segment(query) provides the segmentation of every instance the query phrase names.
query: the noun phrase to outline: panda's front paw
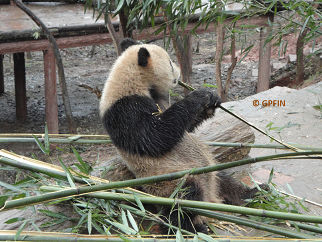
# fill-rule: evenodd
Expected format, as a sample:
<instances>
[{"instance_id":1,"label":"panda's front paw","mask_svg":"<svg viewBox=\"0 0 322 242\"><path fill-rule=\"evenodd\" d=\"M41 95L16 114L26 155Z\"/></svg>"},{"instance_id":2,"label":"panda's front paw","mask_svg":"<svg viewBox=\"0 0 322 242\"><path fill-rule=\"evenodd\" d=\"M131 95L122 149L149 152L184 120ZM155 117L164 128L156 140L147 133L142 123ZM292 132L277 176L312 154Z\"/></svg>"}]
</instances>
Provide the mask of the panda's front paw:
<instances>
[{"instance_id":1,"label":"panda's front paw","mask_svg":"<svg viewBox=\"0 0 322 242\"><path fill-rule=\"evenodd\" d=\"M214 115L215 111L215 109L219 107L221 103L221 99L215 91L212 91L208 89L204 89L208 92L207 93L206 95L208 99L206 104L205 104L203 112L209 117L212 117Z\"/></svg>"}]
</instances>

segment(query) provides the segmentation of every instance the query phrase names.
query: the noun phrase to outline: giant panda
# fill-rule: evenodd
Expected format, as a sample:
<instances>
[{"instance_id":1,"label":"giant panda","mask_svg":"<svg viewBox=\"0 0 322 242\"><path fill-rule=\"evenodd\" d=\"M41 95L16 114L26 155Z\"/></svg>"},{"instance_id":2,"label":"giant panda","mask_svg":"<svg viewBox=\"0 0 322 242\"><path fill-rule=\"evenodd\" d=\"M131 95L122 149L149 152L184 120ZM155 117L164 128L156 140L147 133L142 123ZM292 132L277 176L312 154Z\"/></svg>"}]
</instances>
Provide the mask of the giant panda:
<instances>
[{"instance_id":1,"label":"giant panda","mask_svg":"<svg viewBox=\"0 0 322 242\"><path fill-rule=\"evenodd\" d=\"M202 89L194 91L181 100L168 107L169 90L175 87L180 77L180 70L176 64L172 62L168 54L163 48L153 44L144 44L138 45L133 39L124 39L121 44L123 51L114 64L103 89L100 104L100 114L106 130L129 170L138 178L158 175L212 165L216 164L208 150L206 145L193 134L194 129L205 120L213 116L216 108L220 105L221 101L218 95L213 91L206 89ZM245 199L253 196L257 192L256 188L252 189L245 187L223 172L213 172L194 176L188 176L182 187L182 191L178 194L181 198L191 200L242 205ZM207 232L207 228L204 224L204 220L198 216L190 214L180 215L180 222L178 218L178 211L169 209L164 211L164 215L169 218L171 223L191 232ZM179 181L166 181L141 187L145 192L158 196L169 197L178 185Z\"/></svg>"}]
</instances>

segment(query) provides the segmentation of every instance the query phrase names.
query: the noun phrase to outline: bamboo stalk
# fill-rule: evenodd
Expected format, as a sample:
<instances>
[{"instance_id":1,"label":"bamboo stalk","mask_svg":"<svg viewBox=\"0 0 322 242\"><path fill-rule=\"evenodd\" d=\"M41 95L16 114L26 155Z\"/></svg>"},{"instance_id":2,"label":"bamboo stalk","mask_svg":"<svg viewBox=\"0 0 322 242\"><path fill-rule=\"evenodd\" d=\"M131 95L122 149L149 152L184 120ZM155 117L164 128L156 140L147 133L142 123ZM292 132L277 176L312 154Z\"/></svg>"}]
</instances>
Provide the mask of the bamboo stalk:
<instances>
[{"instance_id":1,"label":"bamboo stalk","mask_svg":"<svg viewBox=\"0 0 322 242\"><path fill-rule=\"evenodd\" d=\"M31 171L36 172L42 173L55 178L59 177L60 178L67 179L67 175L62 167L51 164L23 156L17 155L10 152L4 150L0 150L0 163L12 166ZM85 174L81 172L76 173L72 171L70 171L74 178L76 182L83 184L91 183L96 184L109 183L108 180ZM127 189L131 192L136 192L141 194L150 195L132 188L125 188L125 193ZM84 179L84 177L87 179L87 183ZM79 173L83 177L79 177Z\"/></svg>"},{"instance_id":2,"label":"bamboo stalk","mask_svg":"<svg viewBox=\"0 0 322 242\"><path fill-rule=\"evenodd\" d=\"M296 227L297 226L298 228L313 232L322 234L322 228L320 227L318 227L310 225L300 223L290 222L290 223L292 227Z\"/></svg>"},{"instance_id":3,"label":"bamboo stalk","mask_svg":"<svg viewBox=\"0 0 322 242\"><path fill-rule=\"evenodd\" d=\"M129 187L150 184L167 180L173 180L178 179L182 177L187 174L191 174L195 175L225 169L241 165L253 163L279 158L292 156L293 157L305 155L313 155L322 154L322 151L317 151L315 152L309 152L287 153L276 155L266 156L255 158L253 158L237 161L211 166L193 169L189 170L166 174L150 177L141 178L130 180L114 182L110 183L76 188L67 190L62 192L62 194L58 193L52 194L46 194L35 197L22 198L25 203L21 203L22 199L19 199L8 202L6 202L5 206L1 209L8 209L19 206L21 207L25 206L30 203L36 204L65 197L80 195L84 193L87 193L104 190L115 189ZM0 163L5 163L7 159L0 156Z\"/></svg>"},{"instance_id":4,"label":"bamboo stalk","mask_svg":"<svg viewBox=\"0 0 322 242\"><path fill-rule=\"evenodd\" d=\"M255 221L252 221L248 219L242 218L237 218L234 216L211 211L193 208L189 208L188 210L195 214L196 214L216 219L235 223L239 225L243 225L249 227L281 235L291 238L294 238L311 239L315 237L307 234L301 233L291 230L285 229Z\"/></svg>"},{"instance_id":5,"label":"bamboo stalk","mask_svg":"<svg viewBox=\"0 0 322 242\"><path fill-rule=\"evenodd\" d=\"M68 137L72 138L77 137L97 138L105 138L109 139L109 136L107 135L95 135L77 134L48 134L48 137ZM33 136L40 137L45 137L46 134L44 133L35 134L25 133L2 133L1 132L0 137L35 137Z\"/></svg>"},{"instance_id":6,"label":"bamboo stalk","mask_svg":"<svg viewBox=\"0 0 322 242\"><path fill-rule=\"evenodd\" d=\"M15 229L10 231L0 231L0 241L41 241L52 242L50 241L71 242L104 242L108 241L117 242L125 242L119 236L115 235L95 235L75 234L52 232L46 232L24 231L18 236L17 240L14 237L17 232ZM278 238L270 238L248 237L230 237L228 240L227 236L214 236L208 235L217 241L224 242L256 242L260 241L281 242L302 242L305 240ZM132 235L131 236L125 235L121 235L130 241L147 242L163 242L161 241L170 242L176 242L175 236L149 235L141 235L137 237ZM195 241L193 236L184 236L186 242L191 242ZM317 239L309 239L304 241L307 242L322 241Z\"/></svg>"},{"instance_id":7,"label":"bamboo stalk","mask_svg":"<svg viewBox=\"0 0 322 242\"><path fill-rule=\"evenodd\" d=\"M56 143L75 144L106 144L111 143L113 142L109 139L104 140L84 139L69 139L53 138L49 138L49 142L52 143ZM35 143L35 139L33 138L0 138L0 143ZM42 138L38 138L39 140L40 141L42 142L46 139Z\"/></svg>"},{"instance_id":8,"label":"bamboo stalk","mask_svg":"<svg viewBox=\"0 0 322 242\"><path fill-rule=\"evenodd\" d=\"M189 208L197 208L201 209L237 213L246 215L250 215L262 217L266 217L278 219L298 221L303 222L322 223L322 216L315 216L298 214L279 212L263 210L264 209L256 209L224 204L196 201L177 199L158 197L140 196L139 198L142 203L160 205L169 206L173 206L173 204L177 204L182 207ZM94 192L90 193L84 194L85 196L90 197L101 199L110 200L125 201L136 202L135 197L130 194L122 194L107 192ZM61 192L63 193L71 189L66 189L59 187L46 186L42 186L40 189L44 191L48 191L52 193ZM81 188L78 189L81 190Z\"/></svg>"},{"instance_id":9,"label":"bamboo stalk","mask_svg":"<svg viewBox=\"0 0 322 242\"><path fill-rule=\"evenodd\" d=\"M101 135L95 136L88 136L95 138L107 138L105 139L82 139L83 135L77 139L76 140L77 136L72 135L70 139L56 138L49 138L49 142L52 143L83 144L101 144L112 143L108 136ZM211 146L232 147L239 147L254 148L277 149L283 149L287 150L288 148L283 145L267 144L262 144L240 143L217 142L211 142L205 141L206 144ZM34 143L36 139L32 138L12 138L8 137L6 138L0 138L0 143ZM290 144L298 149L305 150L322 150L322 147L307 146L296 144ZM43 142L45 138L39 138L39 141ZM43 137L41 134L37 137ZM75 140L71 138L76 137Z\"/></svg>"}]
</instances>

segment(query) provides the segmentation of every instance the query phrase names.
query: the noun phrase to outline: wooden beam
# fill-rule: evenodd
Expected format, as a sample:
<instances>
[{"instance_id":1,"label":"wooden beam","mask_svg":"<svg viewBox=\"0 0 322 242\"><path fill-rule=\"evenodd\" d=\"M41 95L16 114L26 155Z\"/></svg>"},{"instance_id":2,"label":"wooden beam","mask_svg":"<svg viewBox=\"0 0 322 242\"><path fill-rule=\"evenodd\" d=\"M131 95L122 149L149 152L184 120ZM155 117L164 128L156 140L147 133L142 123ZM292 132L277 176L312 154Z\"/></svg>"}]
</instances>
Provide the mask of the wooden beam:
<instances>
[{"instance_id":1,"label":"wooden beam","mask_svg":"<svg viewBox=\"0 0 322 242\"><path fill-rule=\"evenodd\" d=\"M47 50L43 51L44 63L44 68L45 90L45 107L46 121L48 129L49 134L57 134L59 133L58 124L58 116L57 95L56 74L56 70L55 57L52 49Z\"/></svg>"},{"instance_id":2,"label":"wooden beam","mask_svg":"<svg viewBox=\"0 0 322 242\"><path fill-rule=\"evenodd\" d=\"M97 34L91 34L83 36L79 36L67 37L56 38L57 44L60 49L72 47L76 47L112 43L112 39L108 33L99 33ZM35 51L40 51L49 49L50 47L48 40L42 39L44 40L36 40L24 41L8 43L0 43L0 54ZM157 29L147 28L141 32L139 31L133 31L133 37L138 40L143 40L163 38L165 34L162 32L157 35L152 34ZM236 27L242 24L246 24L262 26L268 26L267 22L268 16L261 16L250 19L242 19L237 22ZM207 29L205 29L206 25L201 25L197 28L195 33L198 34L213 32L215 32L214 24L210 24ZM184 36L189 34L191 30L195 27L195 23L189 23L185 29L181 34ZM225 20L224 24L229 24L230 20ZM169 33L166 33L166 36L169 36Z\"/></svg>"},{"instance_id":3,"label":"wooden beam","mask_svg":"<svg viewBox=\"0 0 322 242\"><path fill-rule=\"evenodd\" d=\"M16 115L19 120L23 121L27 119L27 107L26 88L25 69L25 65L24 52L19 52L21 53L14 53L14 65L15 85L16 106Z\"/></svg>"},{"instance_id":4,"label":"wooden beam","mask_svg":"<svg viewBox=\"0 0 322 242\"><path fill-rule=\"evenodd\" d=\"M4 94L4 74L3 61L3 57L4 57L1 53L0 56L0 96L3 92Z\"/></svg>"},{"instance_id":5,"label":"wooden beam","mask_svg":"<svg viewBox=\"0 0 322 242\"><path fill-rule=\"evenodd\" d=\"M93 34L95 35L79 36L75 37L57 38L56 41L58 45L59 49L91 45L97 45L101 44L112 43L112 41L109 34ZM19 52L24 51L22 52L27 52L40 51L50 49L50 44L48 40L35 40L31 41L27 41L8 43L4 43L0 44L0 54Z\"/></svg>"},{"instance_id":6,"label":"wooden beam","mask_svg":"<svg viewBox=\"0 0 322 242\"><path fill-rule=\"evenodd\" d=\"M271 48L271 44L269 43L268 42L265 46L265 40L267 39L268 35L268 29L266 28L261 28L260 31L260 42L259 59L258 80L257 89L257 93L265 91L269 89L270 71L270 64Z\"/></svg>"}]
</instances>

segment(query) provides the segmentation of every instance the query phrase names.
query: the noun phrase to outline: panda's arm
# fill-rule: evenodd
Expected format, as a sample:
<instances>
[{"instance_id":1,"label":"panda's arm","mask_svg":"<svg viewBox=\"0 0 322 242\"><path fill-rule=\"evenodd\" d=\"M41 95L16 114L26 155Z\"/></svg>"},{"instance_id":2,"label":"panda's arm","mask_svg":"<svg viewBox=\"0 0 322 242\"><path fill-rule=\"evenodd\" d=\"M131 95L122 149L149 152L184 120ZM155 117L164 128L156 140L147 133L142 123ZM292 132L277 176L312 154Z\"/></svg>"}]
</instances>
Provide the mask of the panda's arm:
<instances>
[{"instance_id":1,"label":"panda's arm","mask_svg":"<svg viewBox=\"0 0 322 242\"><path fill-rule=\"evenodd\" d=\"M158 113L158 109L156 104L153 99L146 97L136 95L125 97L117 101L105 114L103 118L104 125L114 144L119 148L133 154L146 155L156 157L161 156L170 151L174 148L176 144L180 142L186 130L190 128L191 124L195 122L195 118L204 110L207 104L215 105L216 99L202 92L197 92L189 96L173 105L163 113Z\"/></svg>"}]
</instances>

